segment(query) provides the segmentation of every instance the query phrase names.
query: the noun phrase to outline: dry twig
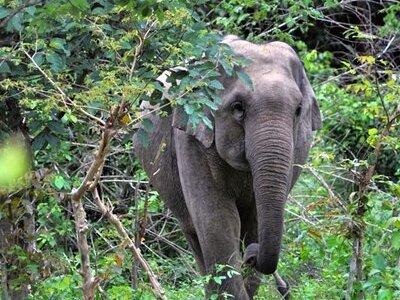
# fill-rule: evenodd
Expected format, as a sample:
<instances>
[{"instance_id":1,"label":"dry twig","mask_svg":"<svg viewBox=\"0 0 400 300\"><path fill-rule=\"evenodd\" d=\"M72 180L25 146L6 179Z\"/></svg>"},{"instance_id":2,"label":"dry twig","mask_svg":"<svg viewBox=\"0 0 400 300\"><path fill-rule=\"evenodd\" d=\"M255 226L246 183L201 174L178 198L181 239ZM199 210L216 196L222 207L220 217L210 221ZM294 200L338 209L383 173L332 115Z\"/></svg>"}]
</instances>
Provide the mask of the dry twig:
<instances>
[{"instance_id":1,"label":"dry twig","mask_svg":"<svg viewBox=\"0 0 400 300\"><path fill-rule=\"evenodd\" d=\"M98 285L99 279L93 277L90 265L89 247L87 241L87 231L88 227L86 219L86 214L81 200L83 196L88 190L96 185L100 176L111 138L115 135L119 117L120 115L120 111L125 109L125 104L123 103L117 108L112 110L110 117L105 126L100 143L100 145L94 160L81 184L77 189L73 189L71 195L77 237L78 243L78 247L81 257L81 274L83 278L83 295L85 300L90 300L94 299L96 286Z\"/></svg>"},{"instance_id":2,"label":"dry twig","mask_svg":"<svg viewBox=\"0 0 400 300\"><path fill-rule=\"evenodd\" d=\"M93 300L95 295L95 289L99 282L99 278L94 278L91 271L90 263L89 246L87 242L87 233L88 227L86 219L86 214L82 203L79 198L79 201L73 201L72 204L74 215L75 225L77 237L77 243L81 258L81 274L83 278L83 296L85 300Z\"/></svg>"},{"instance_id":3,"label":"dry twig","mask_svg":"<svg viewBox=\"0 0 400 300\"><path fill-rule=\"evenodd\" d=\"M143 257L141 253L139 248L137 248L133 240L129 236L125 228L121 222L104 203L101 199L97 190L98 189L93 189L93 196L96 204L100 209L103 215L105 215L109 221L113 224L123 239L123 244L127 246L132 252L135 257L139 262L148 275L153 288L153 292L158 299L166 299L165 294L155 275L147 262Z\"/></svg>"}]
</instances>

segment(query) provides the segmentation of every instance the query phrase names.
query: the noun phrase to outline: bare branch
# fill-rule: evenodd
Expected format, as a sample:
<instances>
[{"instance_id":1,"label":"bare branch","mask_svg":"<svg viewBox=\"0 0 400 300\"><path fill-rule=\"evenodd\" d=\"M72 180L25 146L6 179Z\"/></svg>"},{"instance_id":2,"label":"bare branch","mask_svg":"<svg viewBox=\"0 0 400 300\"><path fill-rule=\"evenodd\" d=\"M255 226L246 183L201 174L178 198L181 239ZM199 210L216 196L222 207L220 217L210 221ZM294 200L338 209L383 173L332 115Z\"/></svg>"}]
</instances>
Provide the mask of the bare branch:
<instances>
[{"instance_id":1,"label":"bare branch","mask_svg":"<svg viewBox=\"0 0 400 300\"><path fill-rule=\"evenodd\" d=\"M86 214L81 200L83 196L89 189L93 189L99 180L109 146L110 141L115 134L118 127L120 118L125 112L126 106L124 102L118 106L113 108L108 119L103 132L99 147L94 160L81 184L77 189L73 189L70 195L72 201L78 245L78 247L81 257L81 269L83 280L83 294L85 300L90 300L94 299L95 289L99 280L92 277L90 264L89 249L86 232L87 228Z\"/></svg>"},{"instance_id":2,"label":"bare branch","mask_svg":"<svg viewBox=\"0 0 400 300\"><path fill-rule=\"evenodd\" d=\"M93 185L93 180L95 175L99 173L104 163L109 146L109 143L112 137L116 133L112 130L105 130L102 135L101 141L97 152L94 160L81 184L77 189L73 189L72 194L71 192L71 197L74 201L78 201L83 195L85 193L89 190L90 186Z\"/></svg>"},{"instance_id":3,"label":"bare branch","mask_svg":"<svg viewBox=\"0 0 400 300\"><path fill-rule=\"evenodd\" d=\"M114 225L118 232L121 236L123 240L123 244L133 251L132 252L135 257L139 262L148 275L153 288L153 292L158 299L166 299L165 294L155 275L147 262L143 257L141 253L139 248L137 248L135 244L128 234L125 228L120 221L104 203L101 199L97 190L98 189L93 189L93 196L96 204L100 209L103 215L105 215L110 222Z\"/></svg>"},{"instance_id":4,"label":"bare branch","mask_svg":"<svg viewBox=\"0 0 400 300\"><path fill-rule=\"evenodd\" d=\"M79 198L79 201L72 201L77 239L77 245L80 253L81 259L81 274L83 278L83 296L85 300L93 300L95 295L95 289L99 282L99 278L94 278L92 275L92 271L90 266L90 262L89 247L87 241L87 233L88 227L86 219L86 214L82 203Z\"/></svg>"}]
</instances>

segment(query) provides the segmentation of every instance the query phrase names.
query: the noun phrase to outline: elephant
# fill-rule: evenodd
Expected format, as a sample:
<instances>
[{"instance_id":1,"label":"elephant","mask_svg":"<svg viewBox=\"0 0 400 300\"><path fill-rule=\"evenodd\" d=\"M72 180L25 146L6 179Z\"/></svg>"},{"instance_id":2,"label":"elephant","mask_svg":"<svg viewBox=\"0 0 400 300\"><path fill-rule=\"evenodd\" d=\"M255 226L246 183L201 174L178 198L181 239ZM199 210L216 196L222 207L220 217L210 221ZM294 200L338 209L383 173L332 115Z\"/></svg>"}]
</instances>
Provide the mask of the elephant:
<instances>
[{"instance_id":1,"label":"elephant","mask_svg":"<svg viewBox=\"0 0 400 300\"><path fill-rule=\"evenodd\" d=\"M253 82L253 89L235 77L222 73L219 79L223 86L220 95L222 102L215 111L204 111L213 124L213 130L201 123L195 129L184 121L183 110L176 107L169 116L151 115L154 127L150 135L151 144L147 147L141 144L136 134L134 138L134 152L150 179L151 184L177 219L193 253L201 274L215 274L217 264L239 269L247 264L252 271L247 277L242 275L228 276L219 284L211 281L206 288L206 295L227 293L238 299L253 299L260 282L260 274L273 274L277 268L281 246L285 202L301 171L300 165L305 163L311 144L314 132L321 127L321 114L314 93L301 62L295 51L287 44L279 41L257 44L229 35L223 38L222 42L230 47L233 52L250 60L249 64L243 68ZM280 287L281 293L287 293L287 288Z\"/></svg>"}]
</instances>

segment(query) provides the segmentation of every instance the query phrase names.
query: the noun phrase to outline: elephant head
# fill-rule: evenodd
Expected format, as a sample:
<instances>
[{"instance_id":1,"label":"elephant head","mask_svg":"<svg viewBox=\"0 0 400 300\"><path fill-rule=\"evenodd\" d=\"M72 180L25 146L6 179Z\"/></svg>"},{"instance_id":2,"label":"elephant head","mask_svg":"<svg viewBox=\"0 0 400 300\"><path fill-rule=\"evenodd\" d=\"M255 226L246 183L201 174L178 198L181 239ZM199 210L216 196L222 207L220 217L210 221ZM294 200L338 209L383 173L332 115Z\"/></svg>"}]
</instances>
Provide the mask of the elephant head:
<instances>
[{"instance_id":1,"label":"elephant head","mask_svg":"<svg viewBox=\"0 0 400 300\"><path fill-rule=\"evenodd\" d=\"M292 48L286 44L279 42L257 45L239 39L229 35L223 42L229 45L238 54L250 59L252 63L243 70L252 78L253 89L242 83L238 78L225 75L221 78L224 88L221 95L222 103L212 117L214 124L214 131L201 124L194 130L187 130L206 147L210 147L214 143L219 156L235 169L252 173L254 194L256 203L258 226L258 244L251 244L245 254L245 259L253 261L256 269L265 274L271 274L276 270L280 252L283 227L284 206L293 181L293 163L303 163L307 155L313 131L321 127L321 116L314 94L298 56ZM175 120L179 114L175 113Z\"/></svg>"}]
</instances>

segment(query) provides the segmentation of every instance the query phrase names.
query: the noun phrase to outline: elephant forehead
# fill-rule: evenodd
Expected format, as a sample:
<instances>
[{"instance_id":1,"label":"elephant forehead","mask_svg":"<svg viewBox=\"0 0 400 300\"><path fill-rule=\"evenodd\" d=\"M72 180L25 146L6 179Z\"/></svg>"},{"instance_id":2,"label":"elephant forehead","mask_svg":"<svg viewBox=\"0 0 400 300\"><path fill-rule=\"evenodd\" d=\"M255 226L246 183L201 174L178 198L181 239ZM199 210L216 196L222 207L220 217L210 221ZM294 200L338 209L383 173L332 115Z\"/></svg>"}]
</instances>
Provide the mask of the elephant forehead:
<instances>
[{"instance_id":1,"label":"elephant forehead","mask_svg":"<svg viewBox=\"0 0 400 300\"><path fill-rule=\"evenodd\" d=\"M256 74L252 74L251 76L253 83L254 88L251 94L251 99L258 100L271 100L280 101L285 100L285 102L290 101L296 103L301 100L301 93L299 88L294 79L286 74L281 72L268 72L266 73Z\"/></svg>"},{"instance_id":2,"label":"elephant forehead","mask_svg":"<svg viewBox=\"0 0 400 300\"><path fill-rule=\"evenodd\" d=\"M278 41L274 41L263 45L259 45L259 46L264 53L269 56L276 57L282 59L286 58L289 59L294 59L298 58L296 53L292 47L287 44L283 42Z\"/></svg>"},{"instance_id":3,"label":"elephant forehead","mask_svg":"<svg viewBox=\"0 0 400 300\"><path fill-rule=\"evenodd\" d=\"M293 79L286 76L269 73L265 73L258 76L255 74L251 75L254 89L251 89L247 87L239 80L232 86L223 90L221 96L223 100L222 109L229 106L236 101L241 101L250 106L259 105L264 105L269 102L290 104L290 106L295 105L301 101L302 97L301 93L297 85Z\"/></svg>"}]
</instances>

